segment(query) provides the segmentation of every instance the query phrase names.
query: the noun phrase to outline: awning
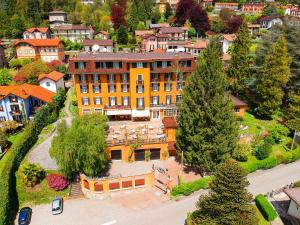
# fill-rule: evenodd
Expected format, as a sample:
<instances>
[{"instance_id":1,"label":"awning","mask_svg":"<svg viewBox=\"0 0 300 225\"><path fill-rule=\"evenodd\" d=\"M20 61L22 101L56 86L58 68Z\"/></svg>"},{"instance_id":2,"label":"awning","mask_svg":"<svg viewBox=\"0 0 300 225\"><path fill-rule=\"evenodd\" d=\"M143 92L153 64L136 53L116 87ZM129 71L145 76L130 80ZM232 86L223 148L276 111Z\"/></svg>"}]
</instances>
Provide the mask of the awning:
<instances>
[{"instance_id":1,"label":"awning","mask_svg":"<svg viewBox=\"0 0 300 225\"><path fill-rule=\"evenodd\" d=\"M131 115L131 110L104 110L106 111L106 115L110 116L111 115Z\"/></svg>"},{"instance_id":2,"label":"awning","mask_svg":"<svg viewBox=\"0 0 300 225\"><path fill-rule=\"evenodd\" d=\"M150 110L132 110L132 117L150 117Z\"/></svg>"}]
</instances>

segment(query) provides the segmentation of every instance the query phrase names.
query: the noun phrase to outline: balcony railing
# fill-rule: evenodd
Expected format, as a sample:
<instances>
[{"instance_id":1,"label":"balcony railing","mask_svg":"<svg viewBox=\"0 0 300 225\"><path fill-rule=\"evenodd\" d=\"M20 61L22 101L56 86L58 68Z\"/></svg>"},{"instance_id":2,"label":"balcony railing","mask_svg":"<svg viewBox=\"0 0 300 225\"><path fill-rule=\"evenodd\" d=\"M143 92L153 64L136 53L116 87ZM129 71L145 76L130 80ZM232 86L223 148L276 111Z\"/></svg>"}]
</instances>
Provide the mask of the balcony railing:
<instances>
[{"instance_id":1,"label":"balcony railing","mask_svg":"<svg viewBox=\"0 0 300 225\"><path fill-rule=\"evenodd\" d=\"M85 85L87 85L87 80L80 80L80 84Z\"/></svg>"},{"instance_id":2,"label":"balcony railing","mask_svg":"<svg viewBox=\"0 0 300 225\"><path fill-rule=\"evenodd\" d=\"M144 83L144 81L142 80L137 80L136 83L138 85L143 85Z\"/></svg>"},{"instance_id":3,"label":"balcony railing","mask_svg":"<svg viewBox=\"0 0 300 225\"><path fill-rule=\"evenodd\" d=\"M144 110L145 109L145 105L137 105L137 109L140 110Z\"/></svg>"},{"instance_id":4,"label":"balcony railing","mask_svg":"<svg viewBox=\"0 0 300 225\"><path fill-rule=\"evenodd\" d=\"M105 109L109 109L120 110L130 110L131 108L131 106L129 105L125 106L121 105L115 105L111 106L109 105L105 105Z\"/></svg>"},{"instance_id":5,"label":"balcony railing","mask_svg":"<svg viewBox=\"0 0 300 225\"><path fill-rule=\"evenodd\" d=\"M156 108L154 107L165 108L173 108L177 106L174 104L156 104L150 103L150 107Z\"/></svg>"},{"instance_id":6,"label":"balcony railing","mask_svg":"<svg viewBox=\"0 0 300 225\"><path fill-rule=\"evenodd\" d=\"M128 145L136 143L136 140L127 139L123 139L121 140L107 140L107 145L109 146L113 146ZM139 143L144 144L148 144L165 143L167 141L166 137L163 137L159 138L155 138L141 139L140 138Z\"/></svg>"}]
</instances>

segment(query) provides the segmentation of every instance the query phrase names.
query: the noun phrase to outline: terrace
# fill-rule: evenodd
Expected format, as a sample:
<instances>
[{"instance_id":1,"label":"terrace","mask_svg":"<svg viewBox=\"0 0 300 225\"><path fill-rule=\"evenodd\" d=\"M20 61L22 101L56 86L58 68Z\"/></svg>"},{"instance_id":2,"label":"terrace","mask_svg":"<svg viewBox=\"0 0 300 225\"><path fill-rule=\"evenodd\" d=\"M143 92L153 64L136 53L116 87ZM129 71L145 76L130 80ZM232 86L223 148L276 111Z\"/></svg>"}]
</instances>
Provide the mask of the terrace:
<instances>
[{"instance_id":1,"label":"terrace","mask_svg":"<svg viewBox=\"0 0 300 225\"><path fill-rule=\"evenodd\" d=\"M108 122L109 127L107 139L108 146L114 146L134 143L138 141L142 144L155 143L161 143L166 142L166 137L163 130L164 128L163 124L161 120L153 120L149 121L138 122L126 121L112 121Z\"/></svg>"}]
</instances>

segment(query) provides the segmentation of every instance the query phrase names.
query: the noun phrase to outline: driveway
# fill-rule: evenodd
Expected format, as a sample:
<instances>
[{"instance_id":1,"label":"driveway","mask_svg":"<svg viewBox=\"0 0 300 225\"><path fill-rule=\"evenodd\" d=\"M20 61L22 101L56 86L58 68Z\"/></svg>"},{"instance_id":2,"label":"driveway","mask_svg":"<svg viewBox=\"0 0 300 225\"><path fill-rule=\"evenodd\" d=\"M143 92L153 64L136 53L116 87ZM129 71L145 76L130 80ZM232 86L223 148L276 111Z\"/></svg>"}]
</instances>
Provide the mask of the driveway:
<instances>
[{"instance_id":1,"label":"driveway","mask_svg":"<svg viewBox=\"0 0 300 225\"><path fill-rule=\"evenodd\" d=\"M155 196L159 199L163 197L155 194L152 195L146 192L141 192L141 196L137 197L133 197L129 194L120 195L119 197L113 197L110 199L100 200L80 199L66 200L63 214L56 216L52 216L50 211L51 207L50 204L34 206L33 209L32 225L52 225L56 224L65 225L150 225L183 225L186 218L187 212L194 210L197 201L200 194L204 194L205 190L201 190L188 197L184 198L179 201L165 201L157 200ZM249 175L248 178L250 182L249 190L255 195L259 193L266 193L300 179L300 161L286 165L282 165L272 169L264 171L259 171ZM132 199L136 199L134 202Z\"/></svg>"}]
</instances>

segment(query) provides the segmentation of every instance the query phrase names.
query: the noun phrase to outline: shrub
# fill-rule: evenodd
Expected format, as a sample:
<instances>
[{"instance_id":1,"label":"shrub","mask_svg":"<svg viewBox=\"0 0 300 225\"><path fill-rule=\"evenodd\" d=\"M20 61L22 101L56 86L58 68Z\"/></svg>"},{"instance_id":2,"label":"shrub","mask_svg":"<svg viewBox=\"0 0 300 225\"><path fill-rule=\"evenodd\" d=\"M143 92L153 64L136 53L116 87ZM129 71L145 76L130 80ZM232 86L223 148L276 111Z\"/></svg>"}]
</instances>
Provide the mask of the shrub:
<instances>
[{"instance_id":1,"label":"shrub","mask_svg":"<svg viewBox=\"0 0 300 225\"><path fill-rule=\"evenodd\" d=\"M212 178L209 175L208 177L204 177L198 180L181 184L176 186L172 189L171 195L175 197L178 196L183 195L187 196L198 190L203 189L207 189Z\"/></svg>"},{"instance_id":2,"label":"shrub","mask_svg":"<svg viewBox=\"0 0 300 225\"><path fill-rule=\"evenodd\" d=\"M57 191L59 191L63 190L68 187L69 184L67 179L62 175L56 174L49 174L47 177L48 186L53 189Z\"/></svg>"},{"instance_id":3,"label":"shrub","mask_svg":"<svg viewBox=\"0 0 300 225\"><path fill-rule=\"evenodd\" d=\"M293 184L293 188L299 188L300 186L300 181L298 181Z\"/></svg>"},{"instance_id":4,"label":"shrub","mask_svg":"<svg viewBox=\"0 0 300 225\"><path fill-rule=\"evenodd\" d=\"M254 154L256 157L256 158L260 160L265 159L268 157L272 150L272 143L266 139L265 141L257 146L255 146L254 150Z\"/></svg>"},{"instance_id":5,"label":"shrub","mask_svg":"<svg viewBox=\"0 0 300 225\"><path fill-rule=\"evenodd\" d=\"M17 131L19 127L19 123L15 121L5 121L1 122L1 129L0 127L1 132L9 133L11 134L16 132Z\"/></svg>"},{"instance_id":6,"label":"shrub","mask_svg":"<svg viewBox=\"0 0 300 225\"><path fill-rule=\"evenodd\" d=\"M0 145L2 150L3 150L9 146L9 143L7 134L1 131L0 132ZM1 154L1 150L0 152Z\"/></svg>"},{"instance_id":7,"label":"shrub","mask_svg":"<svg viewBox=\"0 0 300 225\"><path fill-rule=\"evenodd\" d=\"M270 203L263 195L260 194L255 197L255 202L258 208L264 217L267 221L273 221L277 216L277 214L273 207Z\"/></svg>"},{"instance_id":8,"label":"shrub","mask_svg":"<svg viewBox=\"0 0 300 225\"><path fill-rule=\"evenodd\" d=\"M251 146L248 144L243 144L239 143L233 153L233 158L237 160L238 161L242 162L246 162L248 160L248 156L251 151Z\"/></svg>"},{"instance_id":9,"label":"shrub","mask_svg":"<svg viewBox=\"0 0 300 225\"><path fill-rule=\"evenodd\" d=\"M44 179L46 174L42 167L41 166L37 164L32 164L28 163L24 165L21 171L24 184L29 187L33 187L37 184L38 184Z\"/></svg>"},{"instance_id":10,"label":"shrub","mask_svg":"<svg viewBox=\"0 0 300 225\"><path fill-rule=\"evenodd\" d=\"M145 160L148 161L149 161L151 156L151 152L149 151L145 151Z\"/></svg>"},{"instance_id":11,"label":"shrub","mask_svg":"<svg viewBox=\"0 0 300 225\"><path fill-rule=\"evenodd\" d=\"M289 132L288 128L280 124L277 124L269 130L270 134L270 136L274 141L274 142L278 144L279 143L287 136Z\"/></svg>"},{"instance_id":12,"label":"shrub","mask_svg":"<svg viewBox=\"0 0 300 225\"><path fill-rule=\"evenodd\" d=\"M293 149L291 149L292 145L292 141L291 141L287 143L286 146L287 150L293 150L297 149L298 145L296 142L294 142L293 147Z\"/></svg>"}]
</instances>

